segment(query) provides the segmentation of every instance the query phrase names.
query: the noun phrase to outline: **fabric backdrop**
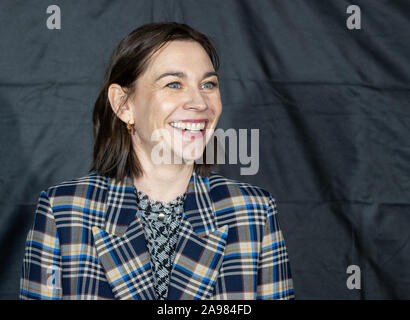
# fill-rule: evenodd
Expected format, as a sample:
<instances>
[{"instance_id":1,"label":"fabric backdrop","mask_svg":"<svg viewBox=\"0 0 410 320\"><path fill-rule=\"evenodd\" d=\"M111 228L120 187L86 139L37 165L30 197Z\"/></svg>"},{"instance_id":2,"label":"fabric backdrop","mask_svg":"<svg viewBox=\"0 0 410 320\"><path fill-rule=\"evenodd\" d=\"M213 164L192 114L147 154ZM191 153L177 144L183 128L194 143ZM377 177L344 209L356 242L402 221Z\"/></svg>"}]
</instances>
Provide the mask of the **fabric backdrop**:
<instances>
[{"instance_id":1,"label":"fabric backdrop","mask_svg":"<svg viewBox=\"0 0 410 320\"><path fill-rule=\"evenodd\" d=\"M39 0L26 1L4 0L0 2L0 138L2 151L0 161L0 299L18 298L19 280L26 234L33 221L36 203L41 190L58 183L87 174L92 156L92 110L110 54L118 42L137 26L154 21L174 21L186 23L211 36L221 56L220 76L223 113L219 123L221 129L260 129L259 171L253 176L240 175L242 164L221 166L218 170L227 177L261 186L272 192L277 201L280 221L288 247L297 299L410 299L410 293L410 72L410 2L406 0L374 0L349 2L344 0L274 0L270 1L208 0L51 1ZM349 30L346 26L347 8L352 3L361 8L361 29ZM47 29L47 6L55 4L61 9L61 30ZM349 265L357 265L361 271L361 288L349 290L346 284Z\"/></svg>"}]
</instances>

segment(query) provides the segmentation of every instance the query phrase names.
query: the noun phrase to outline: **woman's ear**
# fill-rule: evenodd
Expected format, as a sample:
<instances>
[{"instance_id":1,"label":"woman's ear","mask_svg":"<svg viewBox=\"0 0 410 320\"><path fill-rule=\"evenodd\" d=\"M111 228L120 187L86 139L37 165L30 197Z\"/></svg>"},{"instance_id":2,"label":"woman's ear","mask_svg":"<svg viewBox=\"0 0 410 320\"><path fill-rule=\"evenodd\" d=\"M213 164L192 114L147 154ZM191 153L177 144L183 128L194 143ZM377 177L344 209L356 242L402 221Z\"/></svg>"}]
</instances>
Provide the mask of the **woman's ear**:
<instances>
[{"instance_id":1,"label":"woman's ear","mask_svg":"<svg viewBox=\"0 0 410 320\"><path fill-rule=\"evenodd\" d=\"M133 121L131 110L124 105L125 99L126 101L127 96L122 87L117 84L111 84L108 89L108 97L111 107L113 111L117 116L119 118L124 122L126 123L130 121Z\"/></svg>"}]
</instances>

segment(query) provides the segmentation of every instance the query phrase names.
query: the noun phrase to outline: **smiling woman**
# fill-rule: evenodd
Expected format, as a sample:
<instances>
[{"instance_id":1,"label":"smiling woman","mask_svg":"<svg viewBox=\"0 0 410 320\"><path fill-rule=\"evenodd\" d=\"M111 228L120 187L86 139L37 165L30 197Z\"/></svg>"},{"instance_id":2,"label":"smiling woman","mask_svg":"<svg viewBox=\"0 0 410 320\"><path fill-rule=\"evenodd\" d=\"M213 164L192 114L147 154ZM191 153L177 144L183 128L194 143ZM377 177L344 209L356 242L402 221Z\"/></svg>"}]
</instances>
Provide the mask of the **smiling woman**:
<instances>
[{"instance_id":1,"label":"smiling woman","mask_svg":"<svg viewBox=\"0 0 410 320\"><path fill-rule=\"evenodd\" d=\"M95 143L92 167L88 175L59 183L40 193L34 224L28 235L22 271L20 299L293 299L294 293L287 250L279 224L275 199L271 193L259 187L229 179L211 171L204 157L206 146L213 134L222 110L217 74L219 62L216 50L206 36L186 25L170 22L143 25L133 31L119 43L111 57L104 84L96 101L93 114ZM167 160L158 162L154 155L159 144L163 154L172 154ZM203 165L196 162L203 157Z\"/></svg>"},{"instance_id":2,"label":"smiling woman","mask_svg":"<svg viewBox=\"0 0 410 320\"><path fill-rule=\"evenodd\" d=\"M183 160L194 160L202 156L205 146L212 135L222 110L216 72L210 58L204 48L198 42L189 40L174 40L164 44L150 57L150 61L142 74L135 81L128 97L121 86L115 83L109 86L108 93L110 103L118 117L125 123L131 123L135 129L132 139L135 156L143 160L146 165L143 169L148 172L147 177L158 174L161 181L165 175L160 171L163 166L152 165L152 151L158 142L151 137L156 134L164 137L162 147L165 152L169 151L172 155L164 169L169 173L171 169L177 174L191 175L191 165L180 166ZM187 181L182 186L170 190L167 183L160 187L155 182L155 190L151 191L153 197L159 200L168 201L184 191ZM143 189L146 182L143 177L136 175L135 184Z\"/></svg>"}]
</instances>

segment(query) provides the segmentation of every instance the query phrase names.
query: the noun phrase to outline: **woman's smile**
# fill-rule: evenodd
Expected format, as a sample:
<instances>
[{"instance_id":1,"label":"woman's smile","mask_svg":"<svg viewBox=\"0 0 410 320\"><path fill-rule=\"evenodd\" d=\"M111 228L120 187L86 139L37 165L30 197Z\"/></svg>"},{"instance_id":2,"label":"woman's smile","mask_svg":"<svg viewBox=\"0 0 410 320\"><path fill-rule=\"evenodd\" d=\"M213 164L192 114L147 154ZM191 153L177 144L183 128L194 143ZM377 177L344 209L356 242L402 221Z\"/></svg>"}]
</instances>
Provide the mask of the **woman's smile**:
<instances>
[{"instance_id":1,"label":"woman's smile","mask_svg":"<svg viewBox=\"0 0 410 320\"><path fill-rule=\"evenodd\" d=\"M169 123L169 124L176 133L181 134L184 139L194 140L195 139L204 137L207 129L208 119L185 119L181 120L176 120Z\"/></svg>"}]
</instances>

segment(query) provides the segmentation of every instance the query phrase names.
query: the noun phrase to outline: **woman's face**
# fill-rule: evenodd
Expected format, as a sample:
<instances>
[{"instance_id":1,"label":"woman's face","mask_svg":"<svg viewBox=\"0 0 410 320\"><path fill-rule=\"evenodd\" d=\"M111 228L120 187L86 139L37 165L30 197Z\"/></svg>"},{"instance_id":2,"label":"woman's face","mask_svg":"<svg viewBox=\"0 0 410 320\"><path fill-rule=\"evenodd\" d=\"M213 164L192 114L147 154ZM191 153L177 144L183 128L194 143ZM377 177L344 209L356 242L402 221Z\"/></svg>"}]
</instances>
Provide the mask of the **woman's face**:
<instances>
[{"instance_id":1,"label":"woman's face","mask_svg":"<svg viewBox=\"0 0 410 320\"><path fill-rule=\"evenodd\" d=\"M137 80L134 94L128 104L132 106L132 110L135 123L137 149L141 148L155 161L159 161L152 158L158 155L164 159L165 154L172 156L166 160L175 163L179 163L191 161L201 157L206 144L212 135L217 124L222 108L218 83L218 79L209 56L199 43L192 41L182 41L178 40L167 43L153 55L145 71Z\"/></svg>"}]
</instances>

